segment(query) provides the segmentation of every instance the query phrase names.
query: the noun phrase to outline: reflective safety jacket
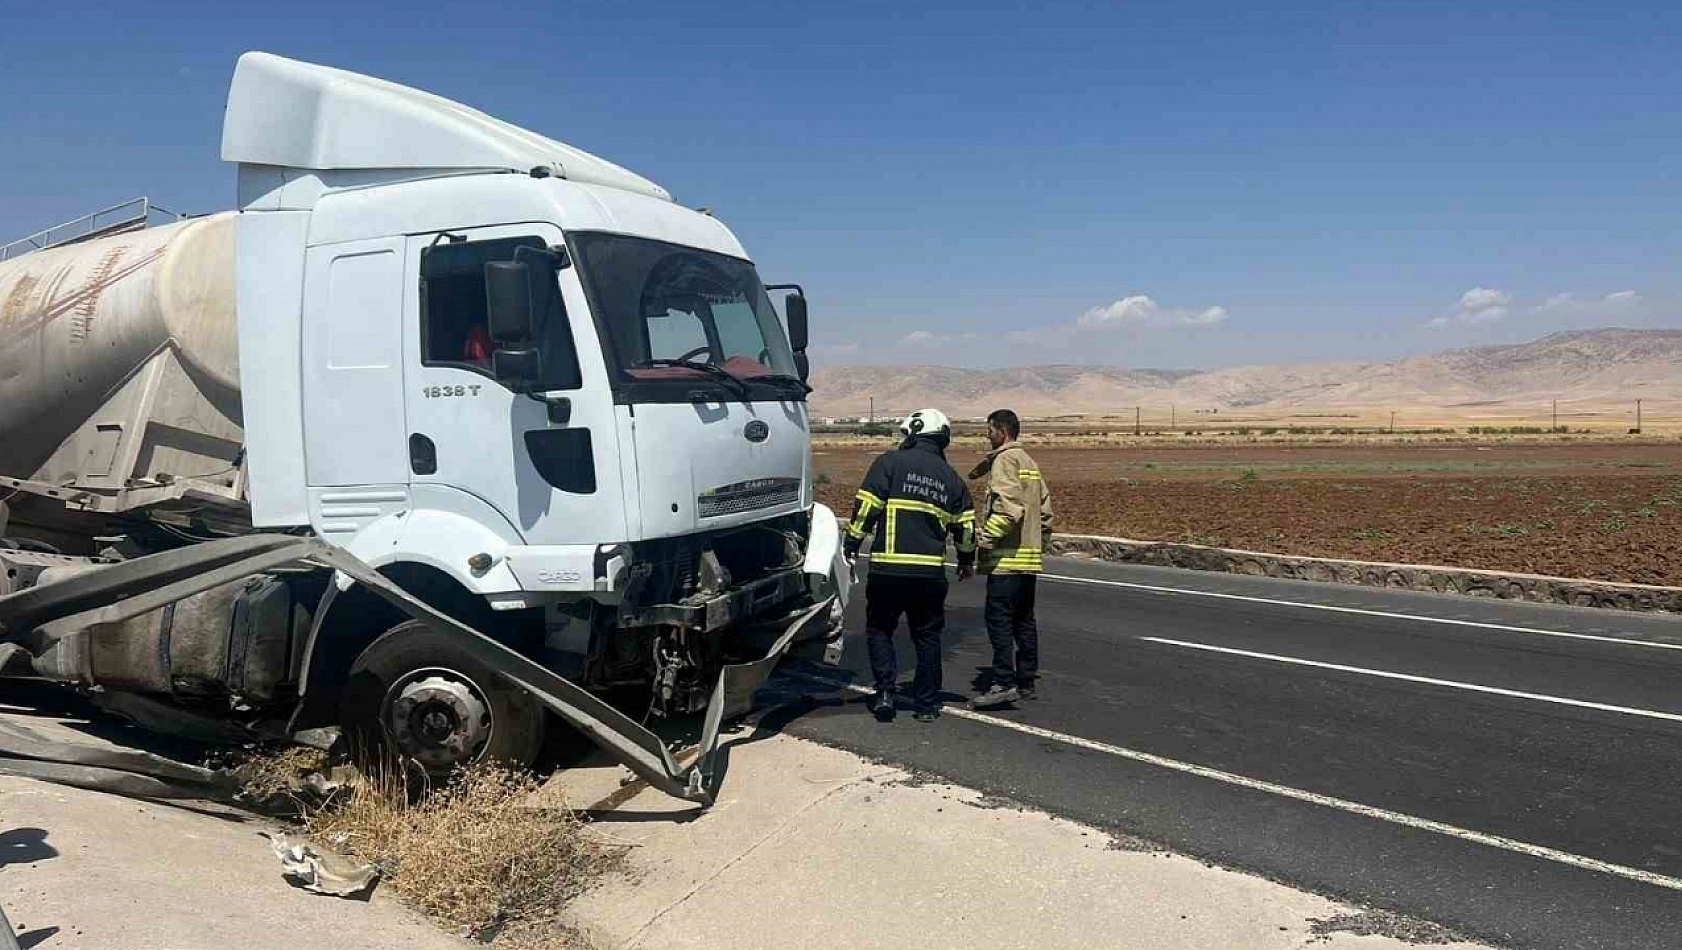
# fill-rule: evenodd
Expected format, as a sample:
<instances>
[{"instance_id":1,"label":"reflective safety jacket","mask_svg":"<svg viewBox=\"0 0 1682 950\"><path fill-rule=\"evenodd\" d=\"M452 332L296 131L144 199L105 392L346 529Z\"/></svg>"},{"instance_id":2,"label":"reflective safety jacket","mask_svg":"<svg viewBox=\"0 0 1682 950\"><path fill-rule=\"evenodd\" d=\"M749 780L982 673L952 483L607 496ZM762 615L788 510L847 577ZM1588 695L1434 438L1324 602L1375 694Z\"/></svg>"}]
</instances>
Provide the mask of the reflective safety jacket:
<instances>
[{"instance_id":1,"label":"reflective safety jacket","mask_svg":"<svg viewBox=\"0 0 1682 950\"><path fill-rule=\"evenodd\" d=\"M1018 442L1011 441L985 456L970 474L971 479L988 477L987 491L979 517L977 537L980 554L980 573L1040 573L1043 569L1043 552L1051 536L1052 512L1050 493L1037 464Z\"/></svg>"},{"instance_id":2,"label":"reflective safety jacket","mask_svg":"<svg viewBox=\"0 0 1682 950\"><path fill-rule=\"evenodd\" d=\"M870 561L870 572L903 576L944 577L947 538L954 539L959 565L972 566L975 558L975 514L967 485L946 461L941 447L931 439L919 438L902 448L881 454L872 465L857 496L853 517L847 528L845 547L849 556L856 554L865 536L875 534Z\"/></svg>"}]
</instances>

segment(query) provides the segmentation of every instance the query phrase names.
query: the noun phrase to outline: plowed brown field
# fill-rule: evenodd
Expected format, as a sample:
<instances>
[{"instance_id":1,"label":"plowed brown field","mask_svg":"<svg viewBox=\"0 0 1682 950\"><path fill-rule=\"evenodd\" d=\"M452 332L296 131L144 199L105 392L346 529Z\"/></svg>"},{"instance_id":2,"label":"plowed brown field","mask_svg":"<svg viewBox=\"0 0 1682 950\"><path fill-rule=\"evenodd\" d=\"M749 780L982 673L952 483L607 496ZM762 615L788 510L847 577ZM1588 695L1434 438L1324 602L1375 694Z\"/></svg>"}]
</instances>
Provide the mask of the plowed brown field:
<instances>
[{"instance_id":1,"label":"plowed brown field","mask_svg":"<svg viewBox=\"0 0 1682 950\"><path fill-rule=\"evenodd\" d=\"M1682 584L1682 443L1282 446L1236 444L1222 447L1072 448L1030 447L1052 486L1059 532L1177 541L1286 553L1494 569L1656 584ZM845 516L851 509L851 497L877 448L819 447L814 451L820 498ZM955 446L949 456L962 474L980 455L975 446Z\"/></svg>"}]
</instances>

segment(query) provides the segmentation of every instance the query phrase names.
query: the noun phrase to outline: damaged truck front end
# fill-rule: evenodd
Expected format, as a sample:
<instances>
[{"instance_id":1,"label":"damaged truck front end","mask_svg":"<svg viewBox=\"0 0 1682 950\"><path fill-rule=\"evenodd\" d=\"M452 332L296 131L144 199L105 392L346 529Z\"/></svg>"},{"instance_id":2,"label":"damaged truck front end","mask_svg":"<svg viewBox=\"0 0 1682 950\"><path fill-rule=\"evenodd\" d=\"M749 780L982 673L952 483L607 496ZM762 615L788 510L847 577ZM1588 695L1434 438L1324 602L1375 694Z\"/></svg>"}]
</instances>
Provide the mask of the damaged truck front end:
<instances>
[{"instance_id":1,"label":"damaged truck front end","mask_svg":"<svg viewBox=\"0 0 1682 950\"><path fill-rule=\"evenodd\" d=\"M695 758L680 767L665 742L637 721L546 662L543 650L523 650L426 603L344 550L318 540L281 535L255 535L206 543L111 564L60 558L17 551L0 552L15 575L27 561L30 585L0 597L0 675L40 678L84 689L97 700L170 731L284 737L304 727L302 712L313 703L353 711L357 674L344 679L318 675L324 626L340 597L372 597L404 619L375 642L427 650L430 656L471 658L470 664L416 665L396 695L385 694L373 721L345 725L376 730L402 754L435 772L526 743L530 720L494 713L497 694L510 694L539 714L575 728L651 785L684 800L710 804L715 786L715 752L721 722L748 709L754 692L785 655L795 654L838 662L847 577L833 514L820 506L813 512L811 538L792 567L722 592L700 587L681 603L643 602L627 597L623 609L632 625L601 639L583 672L609 670L605 655L631 641L667 654L657 661L656 702L675 712L706 712ZM452 666L469 666L474 673L452 680Z\"/></svg>"}]
</instances>

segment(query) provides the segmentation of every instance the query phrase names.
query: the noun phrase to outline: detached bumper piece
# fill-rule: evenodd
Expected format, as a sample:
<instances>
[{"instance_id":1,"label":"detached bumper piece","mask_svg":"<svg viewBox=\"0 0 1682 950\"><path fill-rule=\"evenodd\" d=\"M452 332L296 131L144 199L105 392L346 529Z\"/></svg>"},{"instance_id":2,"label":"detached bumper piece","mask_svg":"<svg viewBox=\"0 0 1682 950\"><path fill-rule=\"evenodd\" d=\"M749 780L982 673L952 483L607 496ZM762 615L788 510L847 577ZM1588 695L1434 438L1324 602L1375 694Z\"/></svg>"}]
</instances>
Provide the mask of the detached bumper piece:
<instances>
[{"instance_id":1,"label":"detached bumper piece","mask_svg":"<svg viewBox=\"0 0 1682 950\"><path fill-rule=\"evenodd\" d=\"M794 642L831 636L832 596L793 616L761 660L725 667L707 710L702 742L693 765L681 769L658 736L577 685L468 626L442 614L408 594L354 556L316 539L277 535L254 535L210 542L129 561L0 598L0 643L10 643L40 658L50 657L60 673L72 673L92 637L113 635L124 622L218 586L267 571L296 566L333 568L472 652L497 674L521 687L652 786L680 799L710 805L714 800L715 757L722 721L747 709L752 696ZM708 621L757 605L774 603L803 578L796 571L774 576L721 598L697 606ZM339 588L331 583L315 616L319 625ZM12 663L21 660L15 649L7 652Z\"/></svg>"}]
</instances>

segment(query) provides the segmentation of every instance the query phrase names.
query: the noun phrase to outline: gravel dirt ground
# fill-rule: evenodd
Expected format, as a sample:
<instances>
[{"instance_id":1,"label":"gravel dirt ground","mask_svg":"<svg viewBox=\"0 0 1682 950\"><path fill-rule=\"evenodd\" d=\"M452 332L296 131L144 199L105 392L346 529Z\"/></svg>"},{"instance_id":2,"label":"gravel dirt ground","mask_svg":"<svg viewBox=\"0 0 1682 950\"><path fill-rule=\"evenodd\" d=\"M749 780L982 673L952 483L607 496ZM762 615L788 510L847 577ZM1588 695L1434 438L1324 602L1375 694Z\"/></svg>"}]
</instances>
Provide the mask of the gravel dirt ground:
<instances>
[{"instance_id":1,"label":"gravel dirt ground","mask_svg":"<svg viewBox=\"0 0 1682 950\"><path fill-rule=\"evenodd\" d=\"M1242 444L1188 447L1031 447L1053 487L1060 532L1194 543L1295 554L1458 566L1668 585L1682 579L1682 443L1420 443L1409 444L1293 445ZM819 498L845 514L864 471L880 446L821 446L814 450ZM956 468L965 473L980 454L979 447L961 443L949 453Z\"/></svg>"}]
</instances>

